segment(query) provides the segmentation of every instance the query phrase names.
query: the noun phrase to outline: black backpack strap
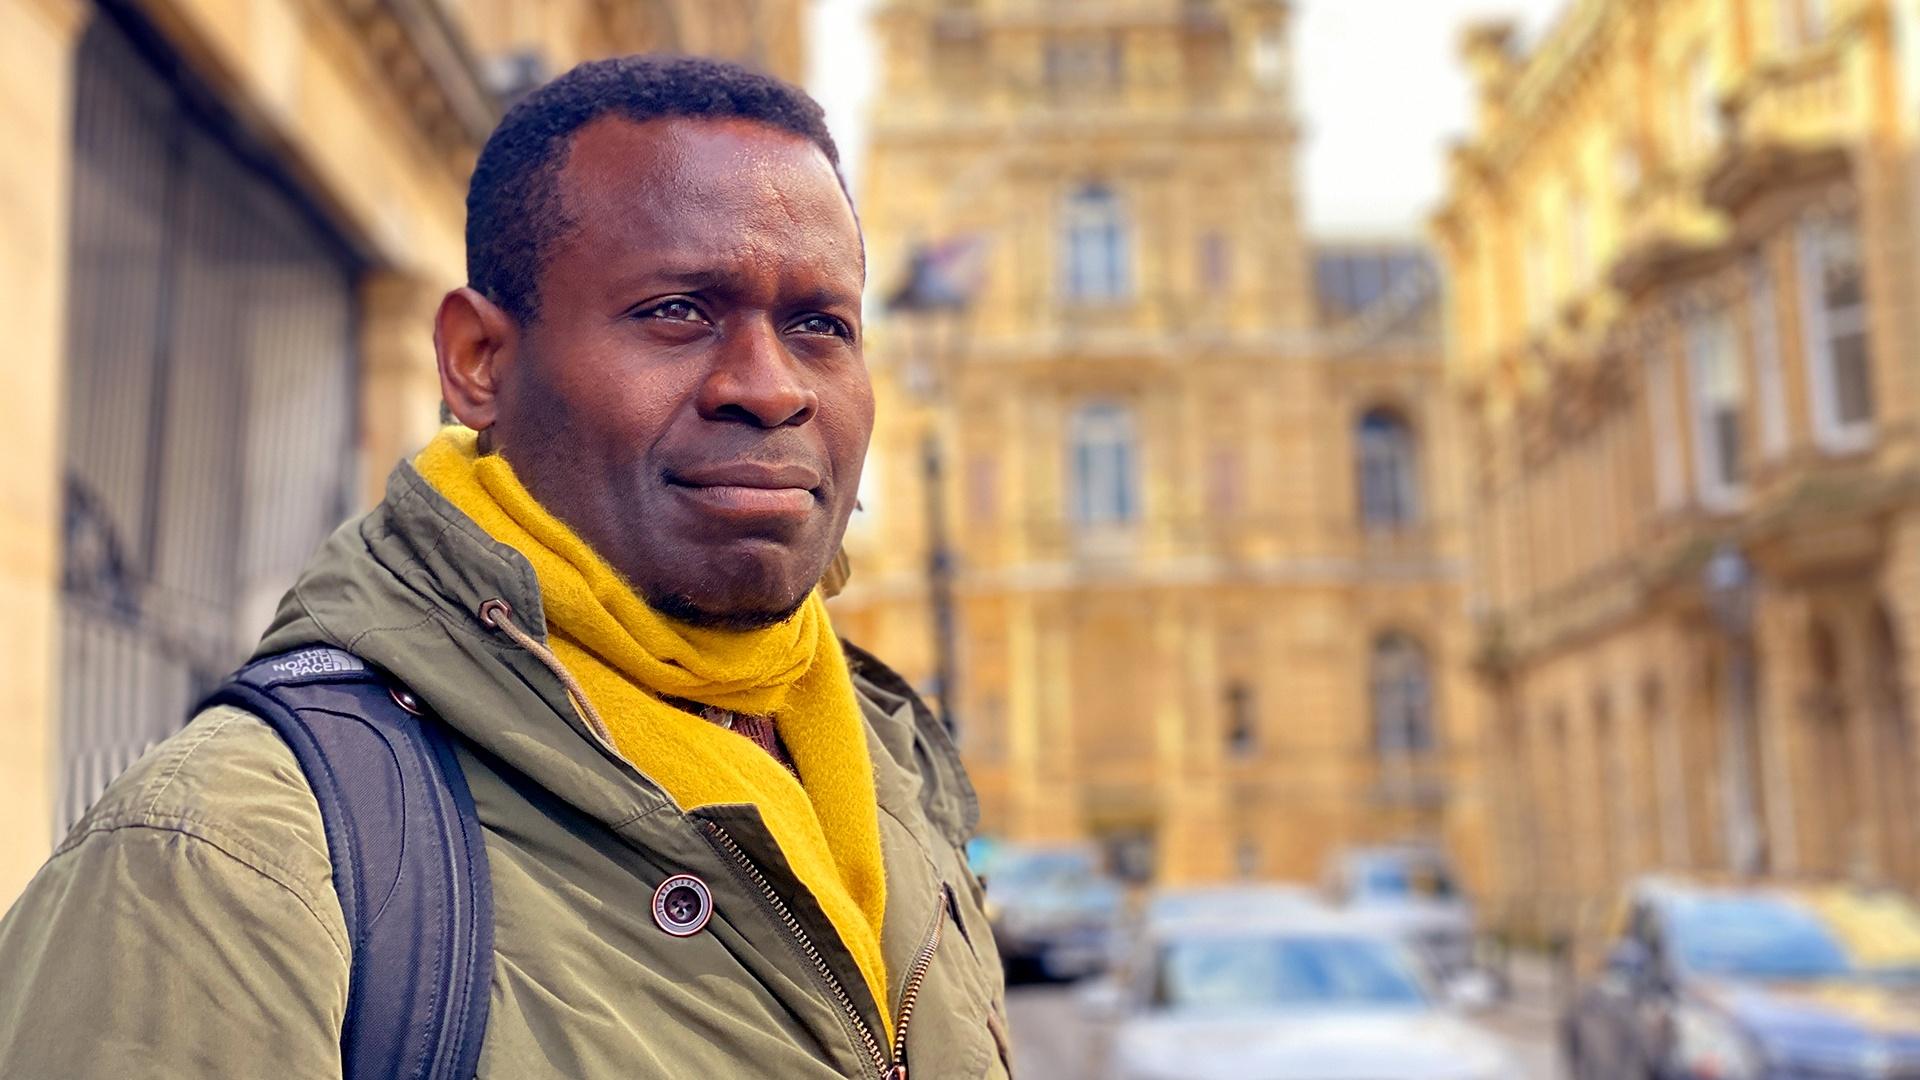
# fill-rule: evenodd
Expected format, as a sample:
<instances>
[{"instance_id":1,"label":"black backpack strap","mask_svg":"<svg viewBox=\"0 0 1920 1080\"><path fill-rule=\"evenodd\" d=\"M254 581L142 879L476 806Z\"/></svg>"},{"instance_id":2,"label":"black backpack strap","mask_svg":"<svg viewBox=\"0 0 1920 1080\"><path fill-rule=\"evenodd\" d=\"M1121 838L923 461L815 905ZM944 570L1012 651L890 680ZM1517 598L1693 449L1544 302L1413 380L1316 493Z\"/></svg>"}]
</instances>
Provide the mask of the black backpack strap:
<instances>
[{"instance_id":1,"label":"black backpack strap","mask_svg":"<svg viewBox=\"0 0 1920 1080\"><path fill-rule=\"evenodd\" d=\"M342 1037L344 1080L468 1080L475 1076L487 1017L493 961L492 886L475 806L446 730L423 713L413 694L350 653L328 647L309 647L254 661L235 674L200 706L236 705L269 723L291 747L319 803L334 869L333 877L352 943L349 1001Z\"/></svg>"}]
</instances>

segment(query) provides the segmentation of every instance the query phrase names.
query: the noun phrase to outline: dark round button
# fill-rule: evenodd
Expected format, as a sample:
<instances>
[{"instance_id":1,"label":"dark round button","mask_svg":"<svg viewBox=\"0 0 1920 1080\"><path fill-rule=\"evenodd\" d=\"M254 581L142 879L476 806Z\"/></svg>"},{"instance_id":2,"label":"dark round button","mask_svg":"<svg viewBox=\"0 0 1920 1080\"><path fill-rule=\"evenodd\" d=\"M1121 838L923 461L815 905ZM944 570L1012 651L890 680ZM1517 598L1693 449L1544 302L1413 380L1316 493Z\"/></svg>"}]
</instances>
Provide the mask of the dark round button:
<instances>
[{"instance_id":1,"label":"dark round button","mask_svg":"<svg viewBox=\"0 0 1920 1080\"><path fill-rule=\"evenodd\" d=\"M424 710L416 695L405 687L397 686L390 686L390 695L397 704L405 711L416 716L424 716Z\"/></svg>"},{"instance_id":2,"label":"dark round button","mask_svg":"<svg viewBox=\"0 0 1920 1080\"><path fill-rule=\"evenodd\" d=\"M670 877L659 886L653 897L653 911L657 924L666 932L677 937L687 937L698 933L706 926L713 912L713 899L709 888L699 877L684 874Z\"/></svg>"}]
</instances>

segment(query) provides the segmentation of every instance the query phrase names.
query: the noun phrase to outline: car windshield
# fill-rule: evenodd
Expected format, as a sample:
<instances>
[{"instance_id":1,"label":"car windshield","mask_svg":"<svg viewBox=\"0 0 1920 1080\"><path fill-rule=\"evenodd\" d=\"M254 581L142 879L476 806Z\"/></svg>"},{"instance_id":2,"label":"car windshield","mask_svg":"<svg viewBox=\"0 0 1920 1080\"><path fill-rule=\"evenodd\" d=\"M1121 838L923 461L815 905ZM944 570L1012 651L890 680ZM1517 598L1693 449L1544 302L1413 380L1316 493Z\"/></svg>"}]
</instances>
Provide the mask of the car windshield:
<instances>
[{"instance_id":1,"label":"car windshield","mask_svg":"<svg viewBox=\"0 0 1920 1080\"><path fill-rule=\"evenodd\" d=\"M1674 902L1670 927L1671 944L1678 962L1685 970L1702 975L1740 978L1794 980L1829 978L1851 974L1854 969L1845 949L1825 922L1810 908L1789 898L1760 895L1690 897Z\"/></svg>"},{"instance_id":2,"label":"car windshield","mask_svg":"<svg viewBox=\"0 0 1920 1080\"><path fill-rule=\"evenodd\" d=\"M1331 1007L1417 1008L1428 1004L1427 993L1407 955L1393 942L1368 938L1325 935L1273 936L1221 935L1171 941L1161 949L1155 1003L1166 1010L1208 1012Z\"/></svg>"},{"instance_id":3,"label":"car windshield","mask_svg":"<svg viewBox=\"0 0 1920 1080\"><path fill-rule=\"evenodd\" d=\"M988 886L1024 890L1075 885L1096 876L1096 864L1092 853L1078 850L1015 852L1003 851L994 860Z\"/></svg>"},{"instance_id":4,"label":"car windshield","mask_svg":"<svg viewBox=\"0 0 1920 1080\"><path fill-rule=\"evenodd\" d=\"M1315 900L1303 891L1284 888L1247 888L1174 892L1159 894L1150 901L1147 910L1149 920L1161 923L1214 914L1239 914L1251 911L1266 913L1297 911L1315 907Z\"/></svg>"},{"instance_id":5,"label":"car windshield","mask_svg":"<svg viewBox=\"0 0 1920 1080\"><path fill-rule=\"evenodd\" d=\"M1809 900L1846 950L1856 969L1865 977L1906 986L1920 984L1920 908L1903 895L1884 891L1867 892L1835 890Z\"/></svg>"},{"instance_id":6,"label":"car windshield","mask_svg":"<svg viewBox=\"0 0 1920 1080\"><path fill-rule=\"evenodd\" d=\"M1378 862L1365 866L1360 877L1360 895L1372 899L1450 899L1455 896L1455 886L1443 868L1427 864L1406 862Z\"/></svg>"}]
</instances>

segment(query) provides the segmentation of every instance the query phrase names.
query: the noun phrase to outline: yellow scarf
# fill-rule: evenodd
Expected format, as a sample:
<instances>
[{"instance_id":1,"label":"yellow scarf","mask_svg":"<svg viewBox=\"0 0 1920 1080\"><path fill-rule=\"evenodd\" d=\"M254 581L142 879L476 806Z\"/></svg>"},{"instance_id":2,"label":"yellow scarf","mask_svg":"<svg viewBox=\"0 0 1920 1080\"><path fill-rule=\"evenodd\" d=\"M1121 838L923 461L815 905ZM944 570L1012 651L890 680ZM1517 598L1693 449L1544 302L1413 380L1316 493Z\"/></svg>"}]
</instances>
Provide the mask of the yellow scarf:
<instances>
[{"instance_id":1,"label":"yellow scarf","mask_svg":"<svg viewBox=\"0 0 1920 1080\"><path fill-rule=\"evenodd\" d=\"M746 632L696 628L653 611L584 541L537 503L500 455L478 456L474 431L449 426L421 453L414 464L428 482L496 539L525 555L538 577L552 651L580 683L611 731L616 750L684 809L745 802L755 805L798 878L810 889L858 965L889 1027L887 980L881 942L886 889L871 761L848 669L819 592L815 592L795 616L774 627ZM668 695L750 714L773 716L802 781L749 739L664 702L657 695Z\"/></svg>"}]
</instances>

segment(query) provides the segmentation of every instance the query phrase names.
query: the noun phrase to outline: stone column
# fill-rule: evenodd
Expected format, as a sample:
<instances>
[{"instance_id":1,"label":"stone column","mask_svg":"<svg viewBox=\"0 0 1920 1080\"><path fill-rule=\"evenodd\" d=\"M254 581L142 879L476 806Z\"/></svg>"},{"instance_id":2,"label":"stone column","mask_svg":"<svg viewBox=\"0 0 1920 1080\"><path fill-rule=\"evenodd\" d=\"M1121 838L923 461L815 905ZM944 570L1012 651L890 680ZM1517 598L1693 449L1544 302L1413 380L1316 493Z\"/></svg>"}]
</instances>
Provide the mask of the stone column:
<instances>
[{"instance_id":1,"label":"stone column","mask_svg":"<svg viewBox=\"0 0 1920 1080\"><path fill-rule=\"evenodd\" d=\"M1641 688L1640 703L1649 732L1650 750L1654 760L1659 864L1666 869L1685 869L1694 866L1693 824L1688 805L1689 751L1684 728L1685 682L1674 670L1670 659L1679 648L1666 627L1652 631L1649 667L1656 673L1653 682Z\"/></svg>"},{"instance_id":2,"label":"stone column","mask_svg":"<svg viewBox=\"0 0 1920 1080\"><path fill-rule=\"evenodd\" d=\"M1893 519L1887 540L1887 556L1880 586L1880 604L1884 609L1891 641L1886 643L1892 653L1883 662L1894 670L1876 674L1881 685L1876 696L1884 708L1905 707L1905 717L1887 717L1887 723L1904 723L1909 760L1894 766L1905 771L1905 791L1910 792L1920 785L1920 759L1914 759L1914 751L1920 747L1920 505L1909 505ZM1908 851L1908 872L1920 872L1913 855ZM1908 889L1915 885L1908 879Z\"/></svg>"},{"instance_id":3,"label":"stone column","mask_svg":"<svg viewBox=\"0 0 1920 1080\"><path fill-rule=\"evenodd\" d=\"M1888 676L1892 685L1899 688L1899 699L1906 709L1907 741L1913 753L1920 756L1920 506L1910 506L1901 511L1892 522L1886 563L1879 592L1890 626L1894 655L1888 661L1897 669ZM1908 774L1910 786L1920 786L1920 757L1902 763Z\"/></svg>"},{"instance_id":4,"label":"stone column","mask_svg":"<svg viewBox=\"0 0 1920 1080\"><path fill-rule=\"evenodd\" d=\"M1177 690L1177 714L1166 718L1184 729L1177 741L1181 755L1174 786L1165 791L1164 816L1158 847L1159 877L1162 882L1173 883L1219 880L1231 876L1233 832L1229 818L1223 734L1220 730L1219 660L1216 633L1212 613L1190 607L1176 615L1178 630L1170 643L1174 646L1172 674Z\"/></svg>"},{"instance_id":5,"label":"stone column","mask_svg":"<svg viewBox=\"0 0 1920 1080\"><path fill-rule=\"evenodd\" d=\"M7 432L11 460L0 484L0 616L9 640L0 680L0 817L8 826L0 835L0 908L8 906L52 848L56 781L56 610L60 564L63 456L59 424L64 413L69 211L75 46L90 6L70 0L12 0L0 6L0 127L8 153L0 181L0 280L9 299L9 358L0 368L0 422Z\"/></svg>"},{"instance_id":6,"label":"stone column","mask_svg":"<svg viewBox=\"0 0 1920 1080\"><path fill-rule=\"evenodd\" d=\"M1165 592L1159 592L1147 608L1153 667L1150 676L1155 754L1153 777L1158 824L1156 848L1156 876L1169 881L1176 855L1175 848L1185 840L1175 832L1177 797L1189 780L1187 763L1190 726L1184 691L1181 640L1185 632L1178 607Z\"/></svg>"},{"instance_id":7,"label":"stone column","mask_svg":"<svg viewBox=\"0 0 1920 1080\"><path fill-rule=\"evenodd\" d=\"M1810 767L1802 730L1804 715L1801 706L1811 679L1808 656L1810 604L1805 593L1794 591L1768 591L1761 599L1755 628L1758 650L1756 741L1758 754L1757 773L1769 852L1769 869L1790 875L1803 870L1801 816L1795 808L1808 799L1799 796Z\"/></svg>"},{"instance_id":8,"label":"stone column","mask_svg":"<svg viewBox=\"0 0 1920 1080\"><path fill-rule=\"evenodd\" d=\"M362 285L361 369L360 506L370 506L382 497L386 478L398 461L416 452L432 437L439 425L441 396L433 344L433 318L444 289L410 274L392 271L372 274Z\"/></svg>"},{"instance_id":9,"label":"stone column","mask_svg":"<svg viewBox=\"0 0 1920 1080\"><path fill-rule=\"evenodd\" d=\"M1691 766L1687 790L1694 870L1725 869L1731 857L1725 843L1724 804L1719 795L1725 763L1721 740L1722 712L1713 674L1718 662L1711 631L1690 622L1676 627L1674 656L1681 660L1673 670L1678 678L1676 703L1687 760Z\"/></svg>"},{"instance_id":10,"label":"stone column","mask_svg":"<svg viewBox=\"0 0 1920 1080\"><path fill-rule=\"evenodd\" d=\"M1040 742L1040 788L1036 805L1041 823L1040 835L1046 839L1077 839L1083 834L1083 797L1078 759L1075 674L1069 626L1058 599L1050 599L1040 610L1037 635Z\"/></svg>"},{"instance_id":11,"label":"stone column","mask_svg":"<svg viewBox=\"0 0 1920 1080\"><path fill-rule=\"evenodd\" d=\"M1040 773L1040 712L1044 704L1038 683L1042 676L1039 665L1035 604L1031 596L1015 593L1009 598L1006 632L1009 673L1007 724L1008 763L1010 782L1009 832L1014 839L1032 839L1044 832L1043 778Z\"/></svg>"}]
</instances>

